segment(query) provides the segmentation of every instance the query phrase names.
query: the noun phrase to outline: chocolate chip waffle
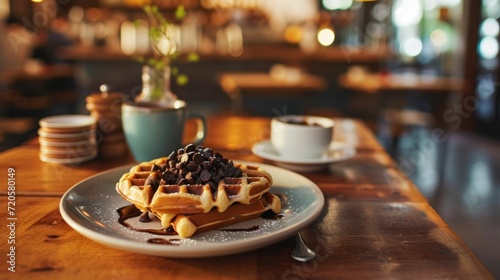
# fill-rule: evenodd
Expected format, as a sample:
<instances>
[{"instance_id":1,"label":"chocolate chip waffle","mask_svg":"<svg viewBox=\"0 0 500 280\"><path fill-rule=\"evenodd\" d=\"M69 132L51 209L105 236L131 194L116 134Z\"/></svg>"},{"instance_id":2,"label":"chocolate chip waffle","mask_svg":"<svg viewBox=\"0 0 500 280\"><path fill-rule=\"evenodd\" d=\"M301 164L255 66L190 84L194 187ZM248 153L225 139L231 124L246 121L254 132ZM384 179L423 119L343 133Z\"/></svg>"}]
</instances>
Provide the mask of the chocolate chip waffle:
<instances>
[{"instance_id":1,"label":"chocolate chip waffle","mask_svg":"<svg viewBox=\"0 0 500 280\"><path fill-rule=\"evenodd\" d=\"M124 174L116 186L117 192L124 198L132 203L143 212L149 211L173 216L181 214L209 213L214 207L220 212L226 211L228 207L236 202L247 205L257 202L264 193L268 192L272 184L272 178L270 174L259 167L242 164L235 164L209 149L198 146L189 145L184 148L172 153L169 157L160 158L148 162L144 162L132 167L129 173Z\"/></svg>"},{"instance_id":2,"label":"chocolate chip waffle","mask_svg":"<svg viewBox=\"0 0 500 280\"><path fill-rule=\"evenodd\" d=\"M153 212L161 221L162 227L167 228L172 227L180 237L190 237L196 233L200 233L240 222L247 221L258 217L267 211L271 211L276 214L281 212L281 204L279 198L269 192L266 192L255 202L251 204L246 204L236 203L228 207L225 212L220 212L215 209L213 209L207 213L185 215L183 214L174 214L162 212L159 210L153 210Z\"/></svg>"}]
</instances>

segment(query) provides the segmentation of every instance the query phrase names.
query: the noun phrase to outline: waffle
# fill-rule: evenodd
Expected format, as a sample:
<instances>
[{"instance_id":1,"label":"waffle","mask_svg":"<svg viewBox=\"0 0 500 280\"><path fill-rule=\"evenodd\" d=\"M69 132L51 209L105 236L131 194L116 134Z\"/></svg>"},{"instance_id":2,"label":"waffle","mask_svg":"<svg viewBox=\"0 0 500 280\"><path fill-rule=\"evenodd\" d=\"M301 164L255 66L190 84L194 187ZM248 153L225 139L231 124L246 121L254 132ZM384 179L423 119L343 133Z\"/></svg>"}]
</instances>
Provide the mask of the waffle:
<instances>
[{"instance_id":1,"label":"waffle","mask_svg":"<svg viewBox=\"0 0 500 280\"><path fill-rule=\"evenodd\" d=\"M228 207L225 212L220 212L214 209L207 213L186 215L182 214L174 214L162 212L158 210L154 210L153 212L161 221L162 227L167 228L172 227L180 237L191 237L193 234L207 231L256 218L260 216L267 211L272 211L277 214L277 213L281 212L281 203L279 198L269 192L266 192L255 202L251 204L246 204L236 203Z\"/></svg>"},{"instance_id":2,"label":"waffle","mask_svg":"<svg viewBox=\"0 0 500 280\"><path fill-rule=\"evenodd\" d=\"M150 212L169 213L170 215L181 214L208 213L215 207L220 212L226 211L230 205L237 202L243 204L251 204L257 202L263 194L269 190L272 184L272 178L270 174L259 167L242 164L234 164L234 168L240 168L242 172L242 177L237 177L221 178L217 186L212 186L209 184L165 184L160 172L155 170L157 167L166 165L169 157L165 157L142 163L131 168L130 171L122 176L116 186L117 192L125 199L132 203L143 212L152 211Z\"/></svg>"}]
</instances>

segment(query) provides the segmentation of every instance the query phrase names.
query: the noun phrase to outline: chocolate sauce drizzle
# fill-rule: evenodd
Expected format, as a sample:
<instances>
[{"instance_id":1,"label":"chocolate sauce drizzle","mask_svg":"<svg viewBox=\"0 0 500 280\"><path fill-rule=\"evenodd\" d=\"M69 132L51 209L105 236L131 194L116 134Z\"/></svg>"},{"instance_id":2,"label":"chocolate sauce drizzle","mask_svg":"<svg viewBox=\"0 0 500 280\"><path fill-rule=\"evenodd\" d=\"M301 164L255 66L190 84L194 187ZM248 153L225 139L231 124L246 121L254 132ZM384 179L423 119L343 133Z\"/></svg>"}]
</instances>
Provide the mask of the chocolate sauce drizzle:
<instances>
[{"instance_id":1,"label":"chocolate sauce drizzle","mask_svg":"<svg viewBox=\"0 0 500 280\"><path fill-rule=\"evenodd\" d=\"M122 225L130 229L141 232L145 232L158 235L176 235L177 233L171 227L164 229L145 229L137 228L133 226L126 222L128 219L140 216L142 215L142 213L138 208L133 205L128 205L117 209L119 216L118 222Z\"/></svg>"},{"instance_id":2,"label":"chocolate sauce drizzle","mask_svg":"<svg viewBox=\"0 0 500 280\"><path fill-rule=\"evenodd\" d=\"M269 210L265 212L261 215L261 219L262 218L266 220L277 220L283 218L283 215L281 214L277 214L272 211L273 210Z\"/></svg>"},{"instance_id":3,"label":"chocolate sauce drizzle","mask_svg":"<svg viewBox=\"0 0 500 280\"><path fill-rule=\"evenodd\" d=\"M143 223L147 223L151 221L151 219L149 215L149 212L146 212L142 213L139 217L139 221Z\"/></svg>"},{"instance_id":4,"label":"chocolate sauce drizzle","mask_svg":"<svg viewBox=\"0 0 500 280\"><path fill-rule=\"evenodd\" d=\"M176 246L180 245L180 243L181 239L172 239L156 238L152 238L147 240L147 243L155 244L168 245L176 245Z\"/></svg>"},{"instance_id":5,"label":"chocolate sauce drizzle","mask_svg":"<svg viewBox=\"0 0 500 280\"><path fill-rule=\"evenodd\" d=\"M244 228L228 229L220 229L220 231L231 232L248 232L255 231L259 229L259 226L257 225L255 225L249 228Z\"/></svg>"},{"instance_id":6,"label":"chocolate sauce drizzle","mask_svg":"<svg viewBox=\"0 0 500 280\"><path fill-rule=\"evenodd\" d=\"M135 231L142 232L146 232L151 234L160 235L175 235L177 234L173 228L171 227L164 229L145 229L134 227L125 221L131 218L140 217L138 221L145 223L150 222L149 212L143 212L136 207L134 204L126 206L117 209L119 216L118 222L122 225L126 227ZM167 245L180 245L180 239L151 238L147 240L147 243ZM248 232L255 231L259 229L259 225L254 225L253 227L247 228L219 229L220 231L231 232ZM265 212L260 217L267 220L274 220L281 219L284 215L277 214L270 210Z\"/></svg>"}]
</instances>

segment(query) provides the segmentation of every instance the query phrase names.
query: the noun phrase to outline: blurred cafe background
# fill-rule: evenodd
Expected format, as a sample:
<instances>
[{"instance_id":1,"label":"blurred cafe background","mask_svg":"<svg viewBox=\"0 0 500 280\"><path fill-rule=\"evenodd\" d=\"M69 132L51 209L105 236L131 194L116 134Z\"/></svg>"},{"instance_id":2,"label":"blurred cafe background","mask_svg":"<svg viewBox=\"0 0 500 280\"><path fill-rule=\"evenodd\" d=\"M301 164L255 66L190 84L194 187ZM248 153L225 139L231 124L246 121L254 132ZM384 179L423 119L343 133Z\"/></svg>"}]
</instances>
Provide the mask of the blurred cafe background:
<instances>
[{"instance_id":1,"label":"blurred cafe background","mask_svg":"<svg viewBox=\"0 0 500 280\"><path fill-rule=\"evenodd\" d=\"M500 251L491 245L500 242L500 92L499 35L500 0L254 0L153 0L165 16L171 16L179 5L185 6L185 18L174 23L173 30L180 55L196 53L196 62L178 58L174 68L183 73L170 87L179 98L187 101L191 110L207 115L253 115L269 117L285 114L308 114L361 119L370 127L401 170L418 186L434 207L496 277L500 277ZM105 84L114 92L119 92L131 99L141 91L141 65L136 58L153 51L148 38L147 19L142 9L144 0L0 0L0 152L36 137L39 118L61 114L87 114L84 99Z\"/></svg>"}]
</instances>

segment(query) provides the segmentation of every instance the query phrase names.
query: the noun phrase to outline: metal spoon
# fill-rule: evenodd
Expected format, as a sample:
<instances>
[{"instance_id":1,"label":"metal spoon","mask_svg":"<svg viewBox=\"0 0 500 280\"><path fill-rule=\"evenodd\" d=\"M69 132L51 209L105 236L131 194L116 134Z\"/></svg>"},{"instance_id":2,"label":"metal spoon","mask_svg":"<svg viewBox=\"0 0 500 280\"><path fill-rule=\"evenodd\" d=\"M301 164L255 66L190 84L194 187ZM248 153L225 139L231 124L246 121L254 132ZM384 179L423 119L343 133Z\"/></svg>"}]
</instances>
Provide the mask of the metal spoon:
<instances>
[{"instance_id":1,"label":"metal spoon","mask_svg":"<svg viewBox=\"0 0 500 280\"><path fill-rule=\"evenodd\" d=\"M295 234L296 240L296 244L294 249L291 254L294 259L298 261L305 262L312 260L315 256L315 253L305 245L301 237L300 233Z\"/></svg>"}]
</instances>

